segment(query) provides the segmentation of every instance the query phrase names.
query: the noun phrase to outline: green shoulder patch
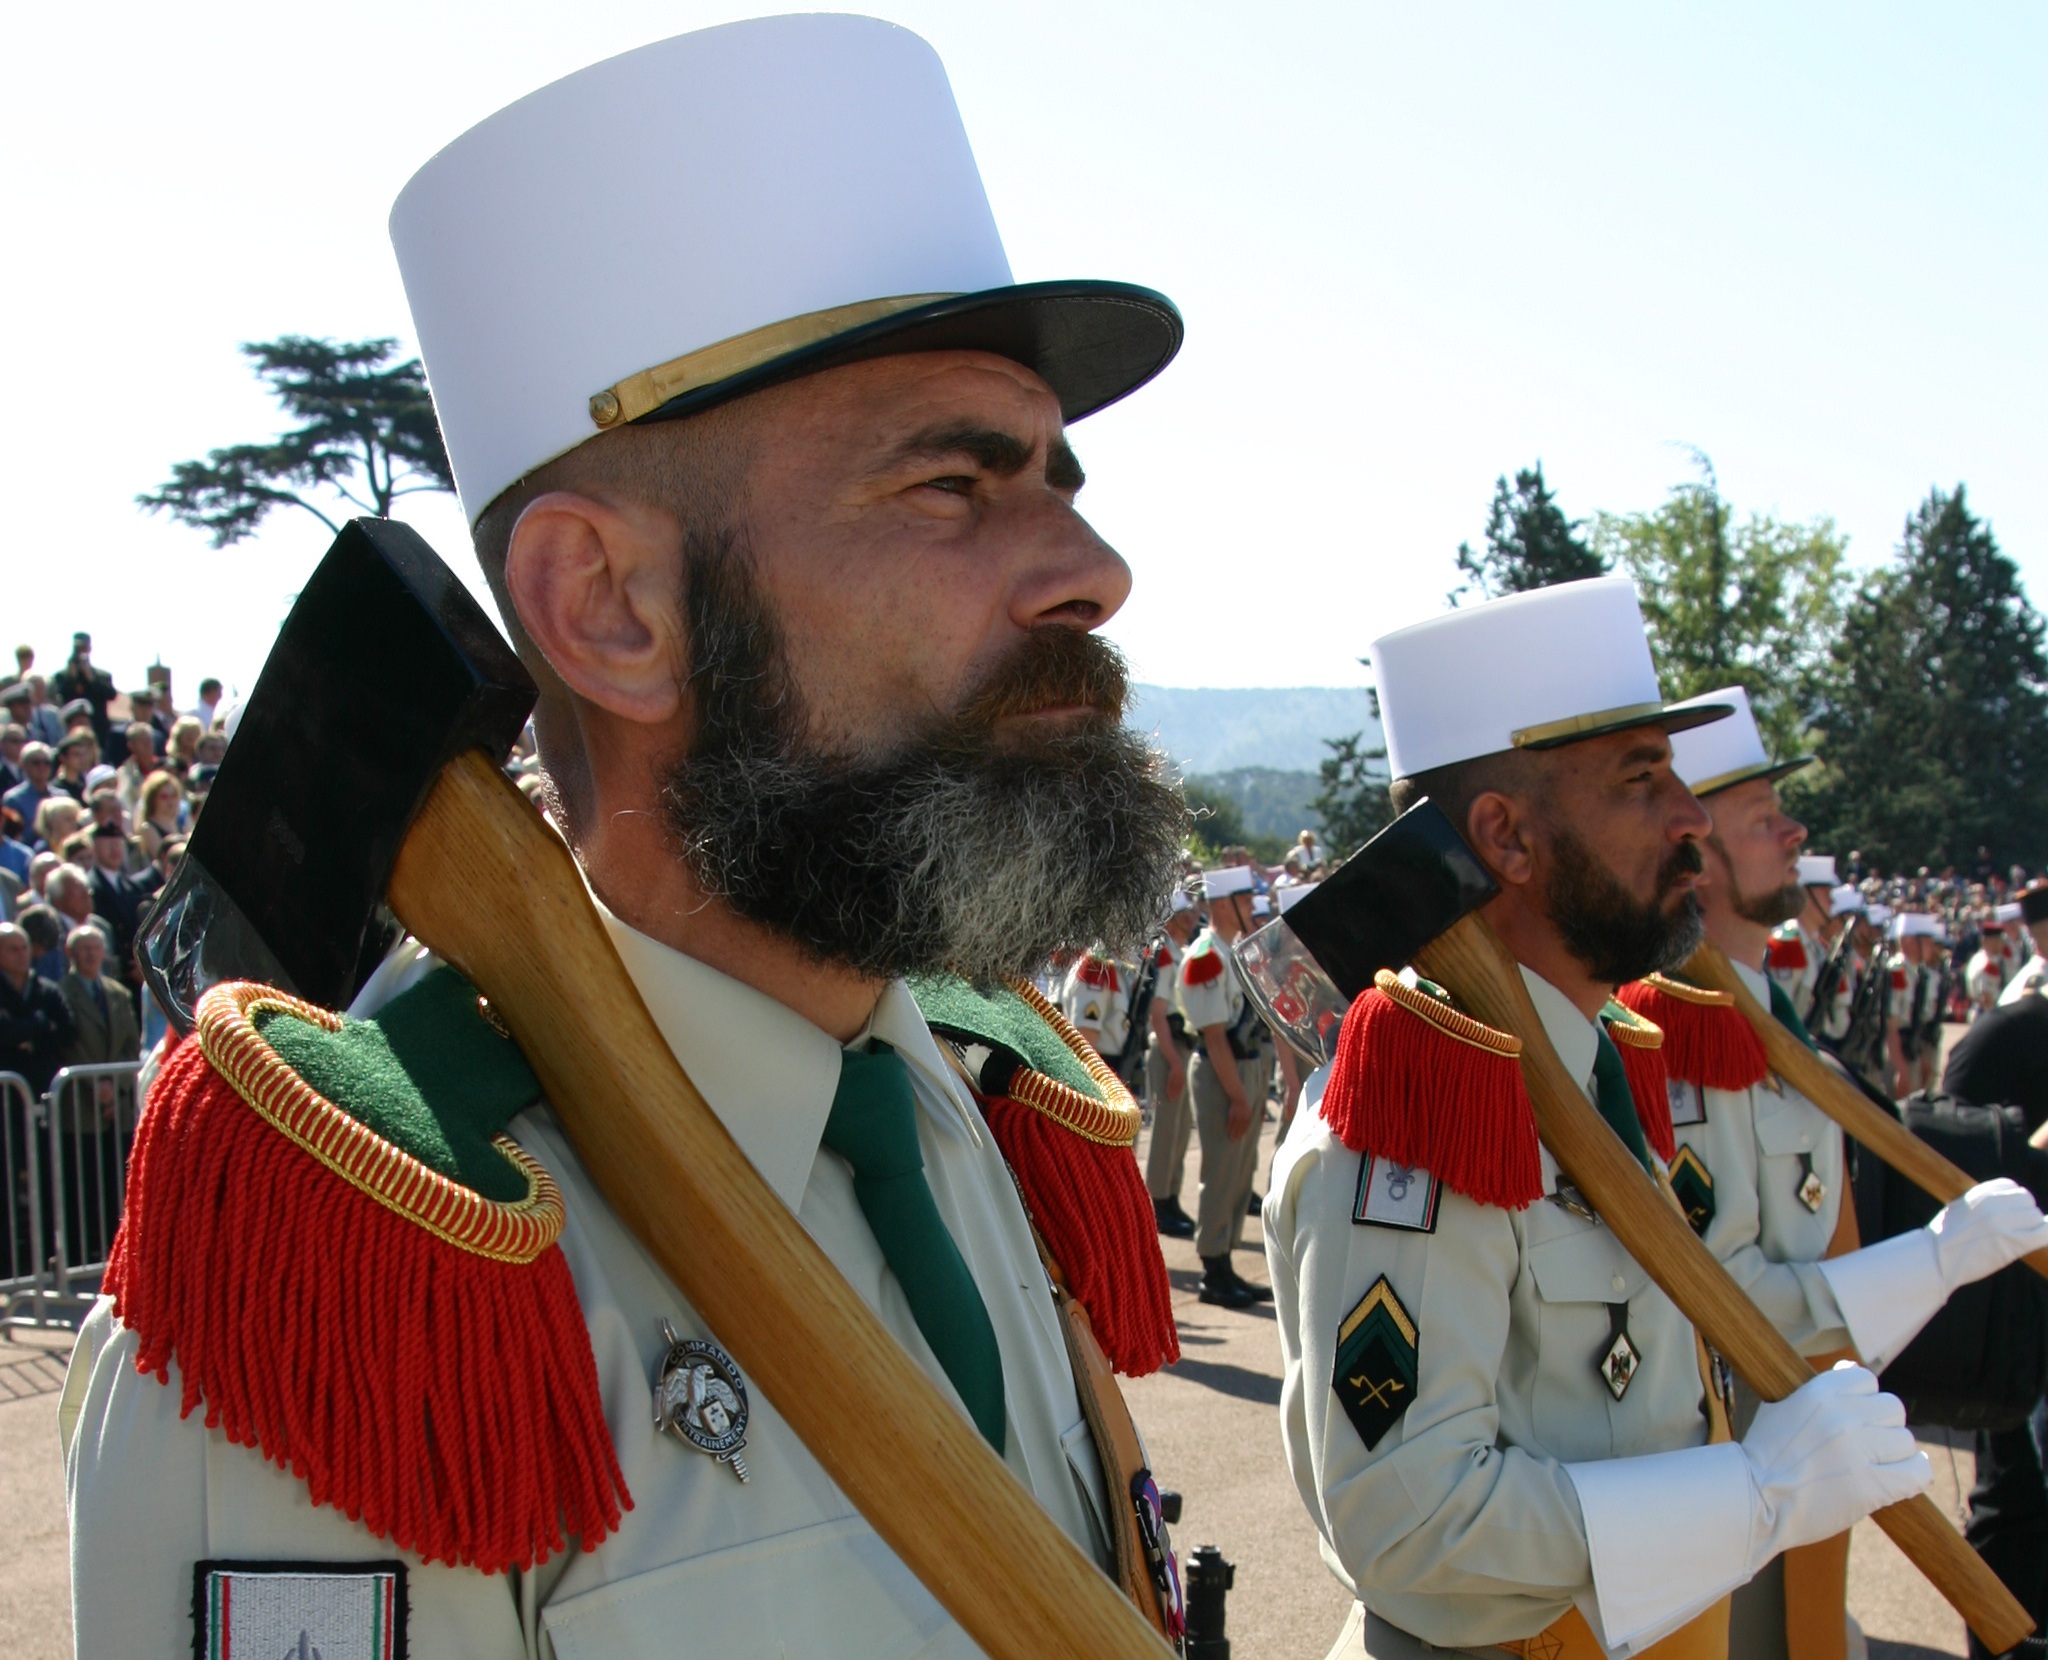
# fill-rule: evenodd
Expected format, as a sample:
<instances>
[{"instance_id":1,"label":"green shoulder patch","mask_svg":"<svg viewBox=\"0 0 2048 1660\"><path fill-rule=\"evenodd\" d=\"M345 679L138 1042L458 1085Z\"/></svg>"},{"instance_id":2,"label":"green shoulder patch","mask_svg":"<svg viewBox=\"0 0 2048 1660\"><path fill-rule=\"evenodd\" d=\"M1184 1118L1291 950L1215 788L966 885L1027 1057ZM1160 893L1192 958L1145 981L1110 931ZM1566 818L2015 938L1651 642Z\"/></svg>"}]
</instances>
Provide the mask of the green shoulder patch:
<instances>
[{"instance_id":1,"label":"green shoulder patch","mask_svg":"<svg viewBox=\"0 0 2048 1660\"><path fill-rule=\"evenodd\" d=\"M1713 1178L1706 1165L1690 1147L1681 1145L1669 1168L1669 1179L1686 1217L1696 1233L1703 1236L1715 1217L1716 1207Z\"/></svg>"},{"instance_id":2,"label":"green shoulder patch","mask_svg":"<svg viewBox=\"0 0 2048 1660\"><path fill-rule=\"evenodd\" d=\"M957 976L936 975L914 978L908 984L928 1024L940 1035L962 1041L977 1041L1015 1057L1028 1067L1100 1103L1107 1097L1063 1039L1015 991L1000 985L983 995Z\"/></svg>"},{"instance_id":3,"label":"green shoulder patch","mask_svg":"<svg viewBox=\"0 0 2048 1660\"><path fill-rule=\"evenodd\" d=\"M528 1181L491 1142L510 1120L540 1096L540 1086L518 1047L484 1019L474 987L452 968L442 967L366 1020L348 1020L334 1033L279 1010L259 1010L253 1019L261 1038L311 1088L403 1152L486 1198L509 1203L525 1197Z\"/></svg>"},{"instance_id":4,"label":"green shoulder patch","mask_svg":"<svg viewBox=\"0 0 2048 1660\"><path fill-rule=\"evenodd\" d=\"M1369 1451L1374 1448L1414 1399L1418 1375L1419 1331L1385 1276L1380 1276L1339 1328L1333 1384L1338 1399Z\"/></svg>"}]
</instances>

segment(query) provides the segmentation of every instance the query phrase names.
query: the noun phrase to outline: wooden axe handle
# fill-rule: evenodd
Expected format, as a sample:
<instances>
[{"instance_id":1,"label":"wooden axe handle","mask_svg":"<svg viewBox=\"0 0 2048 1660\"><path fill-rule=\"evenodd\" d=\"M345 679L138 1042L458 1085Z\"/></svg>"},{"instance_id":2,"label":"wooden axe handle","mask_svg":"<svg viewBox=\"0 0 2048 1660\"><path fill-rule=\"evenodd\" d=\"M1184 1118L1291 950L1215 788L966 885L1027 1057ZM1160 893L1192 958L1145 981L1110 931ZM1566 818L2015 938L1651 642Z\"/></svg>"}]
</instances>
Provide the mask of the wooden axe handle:
<instances>
[{"instance_id":1,"label":"wooden axe handle","mask_svg":"<svg viewBox=\"0 0 2048 1660\"><path fill-rule=\"evenodd\" d=\"M1771 1069L1892 1169L1944 1204L1963 1195L1975 1184L1972 1178L1875 1104L1779 1022L1756 999L1723 952L1705 942L1686 966L1685 974L1702 987L1732 994L1737 1008L1761 1038ZM2048 1248L2021 1258L2042 1277L2048 1278Z\"/></svg>"},{"instance_id":2,"label":"wooden axe handle","mask_svg":"<svg viewBox=\"0 0 2048 1660\"><path fill-rule=\"evenodd\" d=\"M982 1649L999 1660L1036 1660L1048 1654L1167 1660L1169 1651L1139 1612L1053 1522L960 1412L946 1401L759 1176L674 1058L616 953L567 848L490 760L476 751L451 763L436 783L397 857L388 900L409 931L472 980L509 1025L590 1175L615 1210L870 1524Z\"/></svg>"},{"instance_id":3,"label":"wooden axe handle","mask_svg":"<svg viewBox=\"0 0 2048 1660\"><path fill-rule=\"evenodd\" d=\"M1762 1399L1781 1400L1813 1376L1810 1366L1751 1303L1587 1100L1582 1088L1566 1073L1548 1039L1516 963L1481 916L1472 912L1414 956L1417 969L1451 991L1471 1014L1523 1040L1522 1061L1542 1142L1638 1263ZM2005 1653L2034 1629L2028 1614L1924 1494L1876 1512L1874 1518L1994 1653Z\"/></svg>"}]
</instances>

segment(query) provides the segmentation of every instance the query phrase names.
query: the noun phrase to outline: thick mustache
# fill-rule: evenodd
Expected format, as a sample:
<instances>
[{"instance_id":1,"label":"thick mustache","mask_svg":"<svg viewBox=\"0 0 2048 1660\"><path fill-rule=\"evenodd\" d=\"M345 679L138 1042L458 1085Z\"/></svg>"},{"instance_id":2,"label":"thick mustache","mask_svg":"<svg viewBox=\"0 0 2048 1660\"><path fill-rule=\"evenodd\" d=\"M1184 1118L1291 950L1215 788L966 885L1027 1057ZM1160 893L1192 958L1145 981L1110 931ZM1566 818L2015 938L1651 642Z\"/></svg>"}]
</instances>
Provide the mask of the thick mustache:
<instances>
[{"instance_id":1,"label":"thick mustache","mask_svg":"<svg viewBox=\"0 0 2048 1660\"><path fill-rule=\"evenodd\" d=\"M1660 897L1670 891L1682 876L1703 874L1704 858L1698 843L1689 840L1678 844L1666 860L1659 874L1658 890Z\"/></svg>"},{"instance_id":2,"label":"thick mustache","mask_svg":"<svg viewBox=\"0 0 2048 1660\"><path fill-rule=\"evenodd\" d=\"M1011 656L990 673L963 704L956 719L965 728L984 728L1004 718L1061 708L1086 707L1112 721L1121 720L1129 699L1128 668L1119 650L1102 637L1051 624L1033 630Z\"/></svg>"}]
</instances>

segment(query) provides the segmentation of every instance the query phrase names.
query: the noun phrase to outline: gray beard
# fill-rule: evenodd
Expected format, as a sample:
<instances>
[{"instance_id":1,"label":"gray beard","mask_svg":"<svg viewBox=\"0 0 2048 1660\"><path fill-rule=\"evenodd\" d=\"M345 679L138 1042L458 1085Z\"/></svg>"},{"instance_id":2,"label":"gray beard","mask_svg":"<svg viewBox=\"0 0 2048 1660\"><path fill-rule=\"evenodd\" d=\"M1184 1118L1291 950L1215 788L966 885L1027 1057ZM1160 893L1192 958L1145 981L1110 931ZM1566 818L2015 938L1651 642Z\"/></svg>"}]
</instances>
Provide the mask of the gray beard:
<instances>
[{"instance_id":1,"label":"gray beard","mask_svg":"<svg viewBox=\"0 0 2048 1660\"><path fill-rule=\"evenodd\" d=\"M700 886L742 915L783 935L812 957L876 979L948 971L982 986L1031 973L1056 952L1101 944L1126 955L1142 945L1165 915L1189 815L1164 758L1113 716L1011 746L994 744L987 719L943 718L879 754L825 752L806 741L804 711L776 629L736 537L688 550L685 604L698 735L691 752L664 772L661 800L669 832ZM1122 704L1122 668L1108 644L1060 630L1066 638L1029 641L1007 678L1020 683L1075 686L1077 702Z\"/></svg>"},{"instance_id":2,"label":"gray beard","mask_svg":"<svg viewBox=\"0 0 2048 1660\"><path fill-rule=\"evenodd\" d=\"M1560 828L1554 835L1554 865L1545 888L1546 910L1571 953L1603 984L1619 986L1653 973L1676 970L1692 956L1704 938L1704 919L1696 896L1688 893L1675 913L1665 913L1664 900L1678 874L1699 870L1696 844L1681 843L1660 873L1657 897L1647 904L1634 898L1575 833ZM1681 851L1692 847L1690 861Z\"/></svg>"}]
</instances>

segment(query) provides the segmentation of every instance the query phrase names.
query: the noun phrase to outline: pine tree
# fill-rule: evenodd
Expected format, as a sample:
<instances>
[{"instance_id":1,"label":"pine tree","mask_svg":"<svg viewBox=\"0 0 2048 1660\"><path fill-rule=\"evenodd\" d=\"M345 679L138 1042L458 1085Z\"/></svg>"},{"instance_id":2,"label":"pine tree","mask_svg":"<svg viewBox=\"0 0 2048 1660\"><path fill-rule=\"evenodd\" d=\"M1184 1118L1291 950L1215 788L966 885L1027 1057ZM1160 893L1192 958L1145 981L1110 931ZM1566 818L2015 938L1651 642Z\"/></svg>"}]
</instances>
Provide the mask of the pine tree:
<instances>
[{"instance_id":1,"label":"pine tree","mask_svg":"<svg viewBox=\"0 0 2048 1660\"><path fill-rule=\"evenodd\" d=\"M1448 597L1454 607L1467 594L1489 598L1604 574L1608 565L1580 537L1581 522L1567 519L1546 484L1540 459L1532 469L1517 470L1511 485L1506 475L1498 478L1486 521L1486 552L1476 553L1468 543L1460 543L1455 562L1466 581Z\"/></svg>"},{"instance_id":2,"label":"pine tree","mask_svg":"<svg viewBox=\"0 0 2048 1660\"><path fill-rule=\"evenodd\" d=\"M1767 746L1777 757L1795 754L1804 740L1807 679L1826 653L1841 611L1846 543L1829 519L1794 526L1757 514L1734 524L1708 458L1695 451L1700 479L1673 488L1662 505L1648 513L1598 516L1593 546L1635 578L1665 696L1680 699L1737 684L1747 689Z\"/></svg>"},{"instance_id":3,"label":"pine tree","mask_svg":"<svg viewBox=\"0 0 2048 1660\"><path fill-rule=\"evenodd\" d=\"M399 344L387 338L345 344L295 335L240 348L273 396L297 425L274 440L215 449L205 459L178 462L163 487L136 497L139 505L209 533L214 547L225 548L252 535L274 506L299 506L336 532L349 510L386 518L399 497L423 491L454 491L452 472L419 359L393 363ZM315 491L337 497L324 512Z\"/></svg>"},{"instance_id":4,"label":"pine tree","mask_svg":"<svg viewBox=\"0 0 2048 1660\"><path fill-rule=\"evenodd\" d=\"M1323 741L1333 753L1318 764L1322 789L1312 802L1333 853L1340 859L1348 857L1390 823L1394 817L1384 765L1385 748L1363 748L1363 732Z\"/></svg>"},{"instance_id":5,"label":"pine tree","mask_svg":"<svg viewBox=\"0 0 2048 1660\"><path fill-rule=\"evenodd\" d=\"M1897 564L1871 577L1850 602L1836 642L1815 682L1821 767L1790 787L1794 809L1807 818L1817 846L1842 851L1858 846L1882 868L1970 864L1981 843L2000 865L2015 861L2037 868L2048 855L2048 656L2044 656L2044 623L2025 598L2016 565L1999 551L1990 528L1971 514L1961 484L1951 494L1936 489L1908 520Z\"/></svg>"}]
</instances>

